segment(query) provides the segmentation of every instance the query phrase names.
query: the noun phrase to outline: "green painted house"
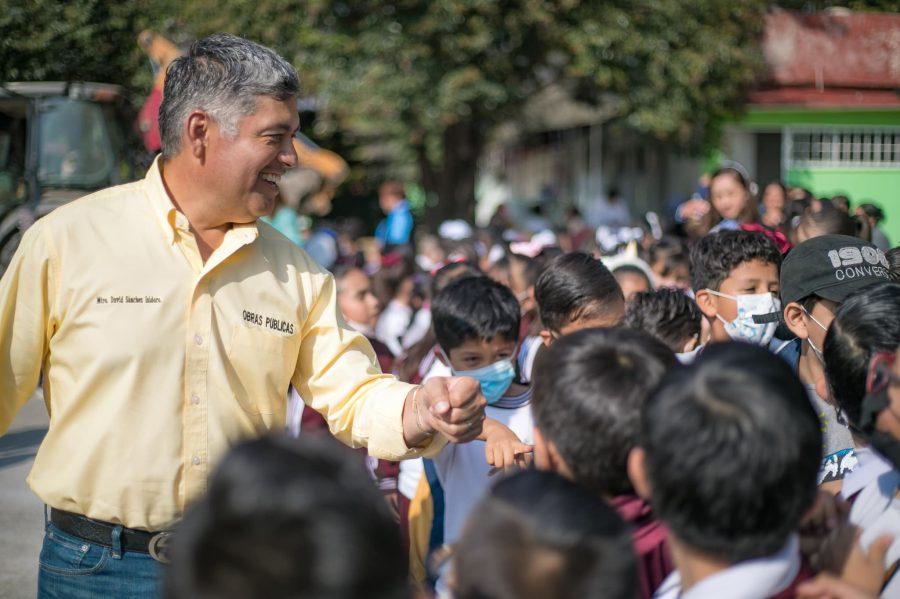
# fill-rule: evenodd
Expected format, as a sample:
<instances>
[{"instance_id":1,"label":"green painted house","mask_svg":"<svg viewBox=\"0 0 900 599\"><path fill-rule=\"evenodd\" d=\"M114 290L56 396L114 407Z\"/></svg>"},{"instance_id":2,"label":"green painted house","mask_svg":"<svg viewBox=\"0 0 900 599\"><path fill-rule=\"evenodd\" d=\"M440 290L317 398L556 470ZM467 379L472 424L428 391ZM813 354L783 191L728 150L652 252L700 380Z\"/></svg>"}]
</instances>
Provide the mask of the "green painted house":
<instances>
[{"instance_id":1,"label":"green painted house","mask_svg":"<svg viewBox=\"0 0 900 599\"><path fill-rule=\"evenodd\" d=\"M722 150L732 158L743 162L762 185L773 179L809 189L818 196L847 195L854 206L868 201L880 205L888 218L881 226L895 245L900 243L900 58L900 14L837 11L809 14L774 10L767 19L763 46L769 73L752 94L746 115L727 130Z\"/></svg>"},{"instance_id":2,"label":"green painted house","mask_svg":"<svg viewBox=\"0 0 900 599\"><path fill-rule=\"evenodd\" d=\"M751 94L744 117L726 126L718 157L741 162L762 187L773 180L807 188L818 196L847 195L854 206L868 201L880 205L888 218L881 226L895 246L900 240L900 15L832 10L819 13L801 13L774 9L767 14L762 46L767 68ZM546 92L549 98L536 97L524 122L531 128L494 144L482 161L478 222L486 223L496 206L505 199L522 213L547 190L588 212L591 204L614 186L621 192L635 217L651 210L670 218L678 202L687 198L697 189L698 177L713 161L676 152L666 144L650 141L626 130L610 128L612 115ZM502 184L491 173L503 173Z\"/></svg>"}]
</instances>

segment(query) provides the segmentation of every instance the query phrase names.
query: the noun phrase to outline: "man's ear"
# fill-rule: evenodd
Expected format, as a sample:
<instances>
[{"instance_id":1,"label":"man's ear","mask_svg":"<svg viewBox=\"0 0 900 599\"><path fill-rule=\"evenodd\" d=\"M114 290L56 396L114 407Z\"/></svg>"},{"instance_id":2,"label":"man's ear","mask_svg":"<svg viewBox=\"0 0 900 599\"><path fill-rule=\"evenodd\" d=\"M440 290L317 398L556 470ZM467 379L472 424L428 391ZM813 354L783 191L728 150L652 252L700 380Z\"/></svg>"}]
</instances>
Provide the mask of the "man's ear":
<instances>
[{"instance_id":1,"label":"man's ear","mask_svg":"<svg viewBox=\"0 0 900 599\"><path fill-rule=\"evenodd\" d=\"M187 144L191 152L194 157L202 160L205 156L206 148L209 140L211 120L209 116L206 112L199 110L195 110L188 116L185 129L185 135L187 139Z\"/></svg>"},{"instance_id":2,"label":"man's ear","mask_svg":"<svg viewBox=\"0 0 900 599\"><path fill-rule=\"evenodd\" d=\"M545 328L540 331L540 336L545 347L550 347L553 341L553 336L551 332Z\"/></svg>"},{"instance_id":3,"label":"man's ear","mask_svg":"<svg viewBox=\"0 0 900 599\"><path fill-rule=\"evenodd\" d=\"M800 305L796 302L790 302L784 309L784 319L787 326L796 336L802 340L807 339L809 335L804 311Z\"/></svg>"},{"instance_id":4,"label":"man's ear","mask_svg":"<svg viewBox=\"0 0 900 599\"><path fill-rule=\"evenodd\" d=\"M714 299L713 295L709 293L706 289L695 291L695 301L701 311L708 319L713 320L715 319L718 313L716 301Z\"/></svg>"},{"instance_id":5,"label":"man's ear","mask_svg":"<svg viewBox=\"0 0 900 599\"><path fill-rule=\"evenodd\" d=\"M627 463L627 473L633 487L637 495L646 500L650 500L650 485L646 473L645 463L646 457L645 451L639 447L635 447L629 453Z\"/></svg>"}]
</instances>

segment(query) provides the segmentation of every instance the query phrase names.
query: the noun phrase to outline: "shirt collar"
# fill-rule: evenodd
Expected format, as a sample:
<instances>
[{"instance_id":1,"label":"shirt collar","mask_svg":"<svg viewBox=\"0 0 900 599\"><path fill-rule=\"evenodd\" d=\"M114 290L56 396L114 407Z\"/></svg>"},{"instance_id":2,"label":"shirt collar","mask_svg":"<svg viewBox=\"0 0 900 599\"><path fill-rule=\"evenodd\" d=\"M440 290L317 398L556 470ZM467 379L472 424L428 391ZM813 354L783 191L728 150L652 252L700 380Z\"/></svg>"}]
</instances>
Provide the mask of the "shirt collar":
<instances>
[{"instance_id":1,"label":"shirt collar","mask_svg":"<svg viewBox=\"0 0 900 599\"><path fill-rule=\"evenodd\" d=\"M177 211L169 196L162 179L161 170L161 156L158 155L144 177L144 186L154 214L166 237L170 244L175 242L177 229L187 230L189 225L185 216Z\"/></svg>"},{"instance_id":2,"label":"shirt collar","mask_svg":"<svg viewBox=\"0 0 900 599\"><path fill-rule=\"evenodd\" d=\"M800 568L799 538L792 534L785 546L776 553L766 557L749 560L735 564L702 580L686 592L682 592L680 575L677 570L664 581L654 596L654 599L701 599L707 597L729 597L733 599L755 599L774 596L790 586L799 574Z\"/></svg>"},{"instance_id":3,"label":"shirt collar","mask_svg":"<svg viewBox=\"0 0 900 599\"><path fill-rule=\"evenodd\" d=\"M516 409L526 405L530 402L532 395L532 390L529 386L524 392L516 396L509 396L505 395L492 405L491 407L505 409Z\"/></svg>"},{"instance_id":4,"label":"shirt collar","mask_svg":"<svg viewBox=\"0 0 900 599\"><path fill-rule=\"evenodd\" d=\"M176 209L165 187L162 177L162 167L161 156L158 155L148 170L144 180L145 188L154 214L170 244L175 243L178 229L184 232L189 232L190 225L185 215ZM255 223L234 224L231 230L226 234L226 238L231 237L240 244L248 244L254 241L258 236L258 227Z\"/></svg>"},{"instance_id":5,"label":"shirt collar","mask_svg":"<svg viewBox=\"0 0 900 599\"><path fill-rule=\"evenodd\" d=\"M841 496L846 499L857 493L885 475L894 471L893 466L879 454L868 446L855 449L857 464L845 477L842 485ZM893 496L894 490L883 488L882 491ZM900 472L894 479L900 477Z\"/></svg>"}]
</instances>

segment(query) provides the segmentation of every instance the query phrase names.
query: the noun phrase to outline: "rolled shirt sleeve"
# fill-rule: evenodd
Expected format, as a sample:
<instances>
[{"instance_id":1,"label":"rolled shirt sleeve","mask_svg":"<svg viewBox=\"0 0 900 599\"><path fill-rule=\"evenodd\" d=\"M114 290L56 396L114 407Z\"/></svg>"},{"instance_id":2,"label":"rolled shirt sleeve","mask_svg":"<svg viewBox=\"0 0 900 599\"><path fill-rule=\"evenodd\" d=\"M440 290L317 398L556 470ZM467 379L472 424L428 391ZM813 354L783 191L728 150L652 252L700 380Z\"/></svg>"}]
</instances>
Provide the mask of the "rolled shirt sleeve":
<instances>
[{"instance_id":1,"label":"rolled shirt sleeve","mask_svg":"<svg viewBox=\"0 0 900 599\"><path fill-rule=\"evenodd\" d=\"M375 354L365 337L347 326L338 310L335 283L331 275L323 272L315 277L320 281L315 300L302 328L298 361L292 382L311 407L324 416L333 435L352 447L367 447L370 455L382 459L393 460L436 455L447 441L438 434L425 448L409 448L404 441L402 415L405 399L413 386L399 381L393 376L381 373Z\"/></svg>"}]
</instances>

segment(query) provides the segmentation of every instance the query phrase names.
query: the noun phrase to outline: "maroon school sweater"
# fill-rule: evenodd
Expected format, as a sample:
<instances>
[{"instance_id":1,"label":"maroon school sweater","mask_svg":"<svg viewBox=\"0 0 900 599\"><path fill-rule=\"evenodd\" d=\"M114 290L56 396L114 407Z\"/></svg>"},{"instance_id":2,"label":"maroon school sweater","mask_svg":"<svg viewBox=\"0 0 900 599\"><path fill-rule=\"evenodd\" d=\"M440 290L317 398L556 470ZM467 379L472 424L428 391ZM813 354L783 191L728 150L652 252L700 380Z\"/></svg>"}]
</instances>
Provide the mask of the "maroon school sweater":
<instances>
[{"instance_id":1,"label":"maroon school sweater","mask_svg":"<svg viewBox=\"0 0 900 599\"><path fill-rule=\"evenodd\" d=\"M675 567L667 545L667 530L662 523L655 519L648 503L636 495L623 495L613 498L611 503L621 517L632 527L634 548L638 563L638 574L640 595L641 599L651 599L656 590L670 573L674 571Z\"/></svg>"}]
</instances>

